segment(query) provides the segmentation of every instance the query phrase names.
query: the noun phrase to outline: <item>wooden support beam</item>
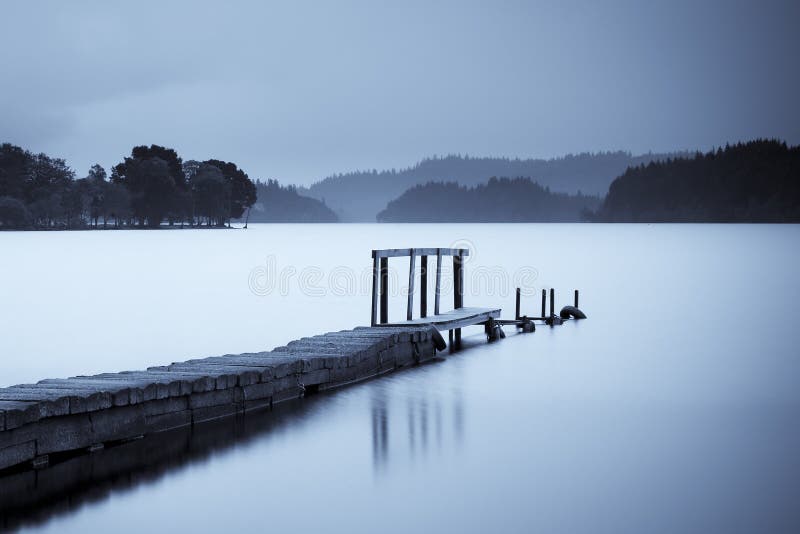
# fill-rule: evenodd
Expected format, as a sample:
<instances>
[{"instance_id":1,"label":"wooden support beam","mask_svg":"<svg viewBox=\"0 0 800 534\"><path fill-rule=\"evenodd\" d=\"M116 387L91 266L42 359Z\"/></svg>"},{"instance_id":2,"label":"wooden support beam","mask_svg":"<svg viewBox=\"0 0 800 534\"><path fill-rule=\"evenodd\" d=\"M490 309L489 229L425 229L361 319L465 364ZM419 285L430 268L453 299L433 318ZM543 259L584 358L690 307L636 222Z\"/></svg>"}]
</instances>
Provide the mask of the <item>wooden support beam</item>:
<instances>
[{"instance_id":1,"label":"wooden support beam","mask_svg":"<svg viewBox=\"0 0 800 534\"><path fill-rule=\"evenodd\" d=\"M380 260L380 323L383 324L388 322L388 258L383 256Z\"/></svg>"},{"instance_id":2,"label":"wooden support beam","mask_svg":"<svg viewBox=\"0 0 800 534\"><path fill-rule=\"evenodd\" d=\"M377 256L373 256L373 270L372 291L371 322L371 326L375 326L377 324L378 314L378 286L380 282L379 275L379 260Z\"/></svg>"},{"instance_id":3,"label":"wooden support beam","mask_svg":"<svg viewBox=\"0 0 800 534\"><path fill-rule=\"evenodd\" d=\"M424 254L421 258L420 289L421 294L420 301L420 317L425 318L427 317L427 300L428 286L427 288L428 276L427 272L428 266L428 256Z\"/></svg>"},{"instance_id":4,"label":"wooden support beam","mask_svg":"<svg viewBox=\"0 0 800 534\"><path fill-rule=\"evenodd\" d=\"M415 275L415 256L414 249L411 249L410 260L408 290L407 313L407 320L412 320L413 316L413 304Z\"/></svg>"},{"instance_id":5,"label":"wooden support beam","mask_svg":"<svg viewBox=\"0 0 800 534\"><path fill-rule=\"evenodd\" d=\"M453 256L454 280L454 308L457 309L463 307L463 256L457 255Z\"/></svg>"},{"instance_id":6,"label":"wooden support beam","mask_svg":"<svg viewBox=\"0 0 800 534\"><path fill-rule=\"evenodd\" d=\"M435 291L435 297L434 314L439 316L440 310L440 304L441 282L442 258L441 249L437 249L437 266L436 270Z\"/></svg>"}]
</instances>

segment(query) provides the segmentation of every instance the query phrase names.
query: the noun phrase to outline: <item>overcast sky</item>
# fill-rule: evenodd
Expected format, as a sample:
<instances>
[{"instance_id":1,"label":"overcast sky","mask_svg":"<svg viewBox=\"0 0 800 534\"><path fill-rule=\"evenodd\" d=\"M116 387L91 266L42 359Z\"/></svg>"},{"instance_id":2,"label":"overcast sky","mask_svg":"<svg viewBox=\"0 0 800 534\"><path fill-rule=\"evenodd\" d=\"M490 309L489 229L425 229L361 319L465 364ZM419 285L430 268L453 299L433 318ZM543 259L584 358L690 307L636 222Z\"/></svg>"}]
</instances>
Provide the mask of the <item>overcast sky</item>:
<instances>
[{"instance_id":1,"label":"overcast sky","mask_svg":"<svg viewBox=\"0 0 800 534\"><path fill-rule=\"evenodd\" d=\"M236 162L253 177L307 185L329 174L354 169L405 167L428 155L453 153L545 157L584 151L623 149L638 152L703 148L765 135L800 144L800 1L638 2L408 2L327 2L69 1L3 0L0 11L0 140L65 158L81 177L95 161L109 168L138 144L154 143L176 148L183 159L217 158Z\"/></svg>"}]
</instances>

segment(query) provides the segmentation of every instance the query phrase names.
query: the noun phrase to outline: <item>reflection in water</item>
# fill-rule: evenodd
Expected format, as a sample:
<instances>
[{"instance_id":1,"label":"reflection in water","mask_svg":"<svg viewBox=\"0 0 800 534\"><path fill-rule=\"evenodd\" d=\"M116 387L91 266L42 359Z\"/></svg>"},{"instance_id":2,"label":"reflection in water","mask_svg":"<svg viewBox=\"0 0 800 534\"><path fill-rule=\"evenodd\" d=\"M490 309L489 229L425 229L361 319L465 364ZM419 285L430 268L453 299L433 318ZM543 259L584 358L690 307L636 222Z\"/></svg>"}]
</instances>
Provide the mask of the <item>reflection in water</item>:
<instances>
[{"instance_id":1,"label":"reflection in water","mask_svg":"<svg viewBox=\"0 0 800 534\"><path fill-rule=\"evenodd\" d=\"M373 464L376 470L387 461L388 454L388 425L387 404L385 392L382 388L379 388L376 395L372 397L372 425Z\"/></svg>"},{"instance_id":2,"label":"reflection in water","mask_svg":"<svg viewBox=\"0 0 800 534\"><path fill-rule=\"evenodd\" d=\"M56 517L70 515L87 504L104 501L115 495L133 490L144 484L157 485L164 476L210 460L216 453L234 449L269 434L288 430L311 420L316 411L329 409L336 391L281 404L272 411L268 410L148 436L143 439L111 446L93 453L61 458L53 457L50 467L37 471L7 472L0 476L0 531L44 524ZM436 454L444 454L444 442L450 441L458 447L463 435L463 409L461 393L457 389L448 400L443 392L429 393L413 384L418 377L411 376L408 383L412 386L401 393L389 382L372 382L370 389L370 404L373 469L375 473L385 473L390 463L390 454L402 454L407 445L407 454L412 464L418 451L423 459L429 452L429 436L435 436ZM452 417L452 436L447 435L447 417ZM399 426L390 430L393 415ZM392 406L407 414L393 413ZM392 435L396 438L394 443L389 443ZM390 403L391 398L401 402Z\"/></svg>"},{"instance_id":3,"label":"reflection in water","mask_svg":"<svg viewBox=\"0 0 800 534\"><path fill-rule=\"evenodd\" d=\"M390 461L390 450L389 429L393 419L398 420L394 430L398 435L391 448L393 455L402 454L405 445L408 459L413 463L419 453L421 458L427 457L430 451L432 438L436 454L443 454L445 450L445 442L448 440L446 418L452 418L452 433L450 441L457 447L463 439L464 425L463 402L459 389L454 391L451 399L445 399L442 392L432 393L413 387L405 393L406 397L405 402L396 403L396 413L404 408L405 414L393 413L384 388L379 387L371 398L371 413L373 464L376 473L385 471ZM445 408L449 403L452 407L449 411Z\"/></svg>"},{"instance_id":4,"label":"reflection in water","mask_svg":"<svg viewBox=\"0 0 800 534\"><path fill-rule=\"evenodd\" d=\"M143 439L114 446L92 453L70 458L39 471L30 470L0 475L0 530L15 529L27 525L42 524L57 516L72 513L86 504L105 500L121 491L129 491L143 484L155 484L168 473L207 461L214 453L236 447L270 432L280 431L303 420L323 396L317 396L299 401L289 401L280 405L273 411L268 410L202 424L192 428L184 428L149 436Z\"/></svg>"}]
</instances>

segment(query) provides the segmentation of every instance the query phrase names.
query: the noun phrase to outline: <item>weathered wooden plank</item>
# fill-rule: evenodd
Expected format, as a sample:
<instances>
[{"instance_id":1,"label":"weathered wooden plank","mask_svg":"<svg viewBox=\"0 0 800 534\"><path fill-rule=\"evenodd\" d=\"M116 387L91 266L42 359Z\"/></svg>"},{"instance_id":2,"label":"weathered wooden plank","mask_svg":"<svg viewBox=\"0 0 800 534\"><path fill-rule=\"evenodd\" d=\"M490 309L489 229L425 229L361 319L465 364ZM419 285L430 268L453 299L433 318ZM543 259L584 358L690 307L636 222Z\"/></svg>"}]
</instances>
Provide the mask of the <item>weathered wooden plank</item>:
<instances>
[{"instance_id":1,"label":"weathered wooden plank","mask_svg":"<svg viewBox=\"0 0 800 534\"><path fill-rule=\"evenodd\" d=\"M27 392L15 392L9 388L0 390L0 401L19 401L34 402L38 404L40 414L40 418L52 417L66 415L70 413L69 395L63 394L40 392L33 393Z\"/></svg>"},{"instance_id":2,"label":"weathered wooden plank","mask_svg":"<svg viewBox=\"0 0 800 534\"><path fill-rule=\"evenodd\" d=\"M16 428L25 424L34 422L39 420L40 414L38 403L34 402L14 401L0 401L0 410L4 415L4 430L10 430Z\"/></svg>"},{"instance_id":3,"label":"weathered wooden plank","mask_svg":"<svg viewBox=\"0 0 800 534\"><path fill-rule=\"evenodd\" d=\"M487 321L491 318L499 318L501 313L501 309L479 308L474 308L466 307L425 318L421 318L384 325L390 327L394 326L403 327L411 325L429 325L434 327L441 331L460 328L483 323Z\"/></svg>"},{"instance_id":4,"label":"weathered wooden plank","mask_svg":"<svg viewBox=\"0 0 800 534\"><path fill-rule=\"evenodd\" d=\"M411 255L413 250L416 255L436 255L439 253L445 256L469 256L469 249L431 248L407 248L405 249L390 249L372 250L372 257L384 258L393 257L406 257Z\"/></svg>"}]
</instances>

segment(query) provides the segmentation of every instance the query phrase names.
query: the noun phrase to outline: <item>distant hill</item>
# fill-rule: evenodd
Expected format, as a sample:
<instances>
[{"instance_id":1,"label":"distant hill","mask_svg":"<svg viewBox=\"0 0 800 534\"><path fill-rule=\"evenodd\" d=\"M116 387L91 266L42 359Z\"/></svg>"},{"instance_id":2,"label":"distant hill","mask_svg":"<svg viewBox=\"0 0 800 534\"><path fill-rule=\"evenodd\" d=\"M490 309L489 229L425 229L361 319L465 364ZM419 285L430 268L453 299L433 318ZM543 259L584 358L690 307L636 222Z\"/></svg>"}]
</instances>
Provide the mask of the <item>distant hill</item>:
<instances>
[{"instance_id":1,"label":"distant hill","mask_svg":"<svg viewBox=\"0 0 800 534\"><path fill-rule=\"evenodd\" d=\"M698 153L692 158L672 159L629 169L612 183L605 201L592 219L597 221L620 222L800 222L800 147L789 147L784 143L774 140L759 140L724 148L704 154Z\"/></svg>"},{"instance_id":2,"label":"distant hill","mask_svg":"<svg viewBox=\"0 0 800 534\"><path fill-rule=\"evenodd\" d=\"M292 222L311 223L334 222L338 221L337 215L322 202L316 199L300 195L295 186L282 186L275 180L269 180L266 182L256 181L257 199L251 210L249 217L249 222Z\"/></svg>"},{"instance_id":3,"label":"distant hill","mask_svg":"<svg viewBox=\"0 0 800 534\"><path fill-rule=\"evenodd\" d=\"M519 176L528 177L556 192L578 193L603 196L614 178L622 174L628 167L688 154L688 153L632 155L626 152L586 153L545 160L541 159L477 158L457 155L429 158L405 170L371 171L362 171L330 176L301 192L315 198L325 201L339 216L342 221L374 221L377 214L391 200L397 197L412 186L432 182L455 182L461 185L475 185L487 182L491 176Z\"/></svg>"},{"instance_id":4,"label":"distant hill","mask_svg":"<svg viewBox=\"0 0 800 534\"><path fill-rule=\"evenodd\" d=\"M412 187L388 205L376 218L381 222L568 222L581 221L584 211L597 209L601 201L599 197L580 194L555 193L527 178L491 178L487 183L469 187L453 183L441 183L433 182Z\"/></svg>"}]
</instances>

